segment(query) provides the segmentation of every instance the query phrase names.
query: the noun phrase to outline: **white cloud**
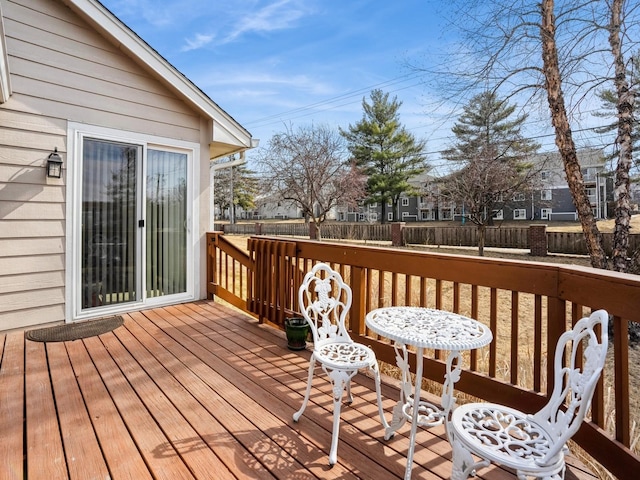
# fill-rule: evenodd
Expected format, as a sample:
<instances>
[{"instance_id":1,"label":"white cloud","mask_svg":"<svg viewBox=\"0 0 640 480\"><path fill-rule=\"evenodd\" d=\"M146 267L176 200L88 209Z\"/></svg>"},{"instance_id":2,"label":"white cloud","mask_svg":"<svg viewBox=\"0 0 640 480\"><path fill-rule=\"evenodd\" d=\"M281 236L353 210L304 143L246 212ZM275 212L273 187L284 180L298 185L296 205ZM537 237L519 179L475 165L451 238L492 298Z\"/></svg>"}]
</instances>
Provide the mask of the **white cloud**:
<instances>
[{"instance_id":1,"label":"white cloud","mask_svg":"<svg viewBox=\"0 0 640 480\"><path fill-rule=\"evenodd\" d=\"M217 71L200 74L196 80L197 84L205 88L224 88L229 91L256 90L255 86L267 91L276 91L283 95L288 96L296 92L301 92L311 95L334 95L337 91L333 86L309 75L297 74L288 75L284 72L277 75L261 72L256 69L248 71L246 70L222 75ZM224 71L234 72L234 67L226 66Z\"/></svg>"},{"instance_id":2,"label":"white cloud","mask_svg":"<svg viewBox=\"0 0 640 480\"><path fill-rule=\"evenodd\" d=\"M302 2L293 0L279 0L262 8L256 12L251 12L240 18L232 32L225 38L225 42L230 42L247 33L255 32L260 33L292 28L298 20L311 12Z\"/></svg>"},{"instance_id":3,"label":"white cloud","mask_svg":"<svg viewBox=\"0 0 640 480\"><path fill-rule=\"evenodd\" d=\"M186 44L181 48L181 51L185 52L198 49L211 43L216 36L212 34L204 35L206 34L196 34L194 38L185 40Z\"/></svg>"}]
</instances>

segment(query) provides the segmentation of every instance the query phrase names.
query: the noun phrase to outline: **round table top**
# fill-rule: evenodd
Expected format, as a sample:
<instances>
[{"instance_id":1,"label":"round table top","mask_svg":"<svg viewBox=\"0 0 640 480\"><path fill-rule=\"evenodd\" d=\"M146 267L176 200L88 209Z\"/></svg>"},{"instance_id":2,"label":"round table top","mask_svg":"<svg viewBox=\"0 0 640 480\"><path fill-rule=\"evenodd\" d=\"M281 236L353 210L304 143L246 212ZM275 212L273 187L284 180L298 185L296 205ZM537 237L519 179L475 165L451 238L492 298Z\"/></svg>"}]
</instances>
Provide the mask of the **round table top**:
<instances>
[{"instance_id":1,"label":"round table top","mask_svg":"<svg viewBox=\"0 0 640 480\"><path fill-rule=\"evenodd\" d=\"M399 307L379 308L368 313L365 318L366 325L374 332L382 336L404 344L424 348L431 348L441 350L467 350L479 348L489 344L493 338L492 333L488 327L478 321L462 315L431 308L419 307Z\"/></svg>"}]
</instances>

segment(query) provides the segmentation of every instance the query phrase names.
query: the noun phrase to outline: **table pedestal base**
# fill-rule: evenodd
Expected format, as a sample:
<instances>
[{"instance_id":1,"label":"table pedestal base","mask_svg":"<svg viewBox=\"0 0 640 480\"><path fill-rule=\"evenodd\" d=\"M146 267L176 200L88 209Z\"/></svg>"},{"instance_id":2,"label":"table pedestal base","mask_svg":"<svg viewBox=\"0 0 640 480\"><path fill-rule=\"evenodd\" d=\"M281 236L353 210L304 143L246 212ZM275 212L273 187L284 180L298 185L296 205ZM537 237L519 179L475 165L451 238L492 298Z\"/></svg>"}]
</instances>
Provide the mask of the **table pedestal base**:
<instances>
[{"instance_id":1,"label":"table pedestal base","mask_svg":"<svg viewBox=\"0 0 640 480\"><path fill-rule=\"evenodd\" d=\"M448 425L450 414L455 406L455 398L453 394L455 382L460 378L461 368L461 354L457 351L451 351L447 359L441 406L420 399L423 374L423 362L424 348L416 348L416 361L417 365L415 383L411 381L407 347L399 342L394 342L397 365L401 371L401 377L400 398L393 410L393 416L391 421L385 429L385 440L390 439L398 429L405 424L407 420L411 421L411 429L405 476L405 480L410 480L417 427L432 427L445 424L446 433L449 438L449 430Z\"/></svg>"}]
</instances>

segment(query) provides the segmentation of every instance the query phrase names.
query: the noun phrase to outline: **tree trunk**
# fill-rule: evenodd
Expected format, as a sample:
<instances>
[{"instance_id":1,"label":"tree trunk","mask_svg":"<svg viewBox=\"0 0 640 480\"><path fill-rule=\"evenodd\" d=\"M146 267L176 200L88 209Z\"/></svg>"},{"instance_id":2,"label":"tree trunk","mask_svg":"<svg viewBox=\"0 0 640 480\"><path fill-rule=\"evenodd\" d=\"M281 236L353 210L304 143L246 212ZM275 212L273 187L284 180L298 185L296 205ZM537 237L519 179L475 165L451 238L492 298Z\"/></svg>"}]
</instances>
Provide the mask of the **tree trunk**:
<instances>
[{"instance_id":1,"label":"tree trunk","mask_svg":"<svg viewBox=\"0 0 640 480\"><path fill-rule=\"evenodd\" d=\"M635 95L633 90L629 88L621 46L620 33L621 12L623 0L613 0L612 7L609 41L614 59L615 73L615 84L618 101L617 107L618 113L618 133L616 141L619 148L619 155L616 169L615 184L616 203L615 208L615 222L612 259L613 263L613 269L620 272L626 272L629 267L628 253L631 212L630 197L630 180L629 173L632 163L632 148L633 108L635 100Z\"/></svg>"},{"instance_id":2,"label":"tree trunk","mask_svg":"<svg viewBox=\"0 0 640 480\"><path fill-rule=\"evenodd\" d=\"M592 266L596 268L607 268L607 261L601 240L601 236L596 223L586 191L566 111L561 85L561 80L555 36L554 0L542 0L541 7L541 14L542 18L541 31L543 70L548 101L550 107L552 122L555 132L555 141L563 162L569 188L576 207L590 257Z\"/></svg>"},{"instance_id":3,"label":"tree trunk","mask_svg":"<svg viewBox=\"0 0 640 480\"><path fill-rule=\"evenodd\" d=\"M478 252L479 256L484 256L484 251L486 232L486 227L484 224L480 224L477 229L478 233Z\"/></svg>"}]
</instances>

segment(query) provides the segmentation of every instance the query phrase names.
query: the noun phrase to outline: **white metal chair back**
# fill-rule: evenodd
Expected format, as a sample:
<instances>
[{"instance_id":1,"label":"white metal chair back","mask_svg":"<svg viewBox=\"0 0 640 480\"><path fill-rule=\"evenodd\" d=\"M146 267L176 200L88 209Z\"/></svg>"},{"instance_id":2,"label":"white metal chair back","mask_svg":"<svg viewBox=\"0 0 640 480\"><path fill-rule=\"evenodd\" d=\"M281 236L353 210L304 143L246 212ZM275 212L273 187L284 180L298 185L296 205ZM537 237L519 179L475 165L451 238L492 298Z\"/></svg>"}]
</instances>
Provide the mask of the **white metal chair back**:
<instances>
[{"instance_id":1,"label":"white metal chair back","mask_svg":"<svg viewBox=\"0 0 640 480\"><path fill-rule=\"evenodd\" d=\"M577 322L572 330L565 332L559 339L556 346L554 361L554 369L555 375L553 392L548 403L533 416L534 421L547 430L555 440L554 444L539 462L547 465L550 459L556 456L570 438L576 433L589 410L593 394L605 363L608 344L608 315L606 311L599 310ZM599 325L601 331L599 340L594 328ZM566 366L564 361L567 357Z\"/></svg>"},{"instance_id":2,"label":"white metal chair back","mask_svg":"<svg viewBox=\"0 0 640 480\"><path fill-rule=\"evenodd\" d=\"M343 280L340 274L332 269L327 264L318 263L305 276L299 290L299 306L302 313L309 324L313 335L314 348L318 349L324 344L330 342L352 342L345 325L346 318L352 301L352 292L350 288Z\"/></svg>"},{"instance_id":3,"label":"white metal chair back","mask_svg":"<svg viewBox=\"0 0 640 480\"><path fill-rule=\"evenodd\" d=\"M608 341L608 313L602 309L578 321L572 329L562 334L556 345L554 357L554 387L547 404L535 414L528 414L509 407L491 403L471 403L463 405L454 410L449 426L453 445L453 461L452 480L465 479L480 467L484 467L493 462L508 466L517 470L518 478L535 477L549 479L564 478L566 443L578 430L589 409L592 397L605 363ZM470 454L475 454L483 460L475 461ZM596 332L598 325L600 332Z\"/></svg>"}]
</instances>

